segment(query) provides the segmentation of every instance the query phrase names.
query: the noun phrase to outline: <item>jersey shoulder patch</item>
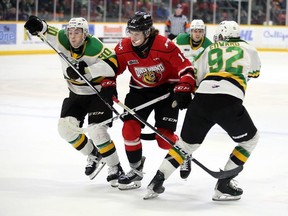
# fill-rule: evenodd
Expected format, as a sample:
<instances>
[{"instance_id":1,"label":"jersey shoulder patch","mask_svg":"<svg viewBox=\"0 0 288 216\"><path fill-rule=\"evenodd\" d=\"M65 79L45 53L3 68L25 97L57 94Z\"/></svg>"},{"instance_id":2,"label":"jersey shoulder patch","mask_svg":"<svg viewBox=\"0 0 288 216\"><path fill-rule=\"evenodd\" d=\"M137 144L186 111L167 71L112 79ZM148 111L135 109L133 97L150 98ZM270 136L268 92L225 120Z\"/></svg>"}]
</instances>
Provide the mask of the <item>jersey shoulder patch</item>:
<instances>
[{"instance_id":1,"label":"jersey shoulder patch","mask_svg":"<svg viewBox=\"0 0 288 216\"><path fill-rule=\"evenodd\" d=\"M116 46L115 49L114 48L116 54L121 54L125 53L130 52L132 51L132 47L131 40L130 38L125 38L121 40L120 41Z\"/></svg>"},{"instance_id":2,"label":"jersey shoulder patch","mask_svg":"<svg viewBox=\"0 0 288 216\"><path fill-rule=\"evenodd\" d=\"M155 38L154 42L151 48L151 49L156 50L162 52L169 52L173 51L176 47L176 45L169 39L161 35L157 35Z\"/></svg>"},{"instance_id":3,"label":"jersey shoulder patch","mask_svg":"<svg viewBox=\"0 0 288 216\"><path fill-rule=\"evenodd\" d=\"M212 44L212 41L208 38L206 36L202 45L204 48L205 48Z\"/></svg>"}]
</instances>

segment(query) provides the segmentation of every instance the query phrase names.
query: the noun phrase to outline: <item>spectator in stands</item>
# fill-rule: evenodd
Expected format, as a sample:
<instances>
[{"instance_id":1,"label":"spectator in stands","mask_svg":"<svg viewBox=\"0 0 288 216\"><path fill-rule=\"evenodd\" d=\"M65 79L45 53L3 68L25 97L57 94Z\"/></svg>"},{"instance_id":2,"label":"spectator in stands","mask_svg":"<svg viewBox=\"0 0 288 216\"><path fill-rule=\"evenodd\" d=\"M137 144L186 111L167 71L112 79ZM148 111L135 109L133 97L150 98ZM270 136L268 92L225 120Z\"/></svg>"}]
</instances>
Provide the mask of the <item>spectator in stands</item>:
<instances>
[{"instance_id":1,"label":"spectator in stands","mask_svg":"<svg viewBox=\"0 0 288 216\"><path fill-rule=\"evenodd\" d=\"M278 18L281 13L281 7L278 1L279 0L273 0L271 3L270 17L274 25L277 25L278 23Z\"/></svg>"},{"instance_id":2,"label":"spectator in stands","mask_svg":"<svg viewBox=\"0 0 288 216\"><path fill-rule=\"evenodd\" d=\"M11 19L12 17L11 11L12 12L14 11L10 9L16 6L14 5L9 1L11 0L1 0L0 3L2 7L3 20L16 20L16 12L15 10L15 15L14 19ZM10 19L7 19L8 18Z\"/></svg>"},{"instance_id":3,"label":"spectator in stands","mask_svg":"<svg viewBox=\"0 0 288 216\"><path fill-rule=\"evenodd\" d=\"M4 18L4 13L2 4L0 4L0 20L3 20Z\"/></svg>"},{"instance_id":4,"label":"spectator in stands","mask_svg":"<svg viewBox=\"0 0 288 216\"><path fill-rule=\"evenodd\" d=\"M160 3L157 8L156 11L156 19L160 21L166 20L168 18L169 14L169 12L167 8L164 3Z\"/></svg>"},{"instance_id":5,"label":"spectator in stands","mask_svg":"<svg viewBox=\"0 0 288 216\"><path fill-rule=\"evenodd\" d=\"M27 20L30 15L32 15L32 13L34 6L34 2L30 0L26 1L28 0L21 0L19 3L19 8L20 12L24 15L25 19L22 20Z\"/></svg>"},{"instance_id":6,"label":"spectator in stands","mask_svg":"<svg viewBox=\"0 0 288 216\"><path fill-rule=\"evenodd\" d=\"M39 13L39 18L43 19L47 21L49 21L53 19L53 15L50 13L49 12L46 8L41 8L40 12Z\"/></svg>"},{"instance_id":7,"label":"spectator in stands","mask_svg":"<svg viewBox=\"0 0 288 216\"><path fill-rule=\"evenodd\" d=\"M10 8L9 8L6 14L5 20L11 21L15 21L16 19L16 8L14 7Z\"/></svg>"}]
</instances>

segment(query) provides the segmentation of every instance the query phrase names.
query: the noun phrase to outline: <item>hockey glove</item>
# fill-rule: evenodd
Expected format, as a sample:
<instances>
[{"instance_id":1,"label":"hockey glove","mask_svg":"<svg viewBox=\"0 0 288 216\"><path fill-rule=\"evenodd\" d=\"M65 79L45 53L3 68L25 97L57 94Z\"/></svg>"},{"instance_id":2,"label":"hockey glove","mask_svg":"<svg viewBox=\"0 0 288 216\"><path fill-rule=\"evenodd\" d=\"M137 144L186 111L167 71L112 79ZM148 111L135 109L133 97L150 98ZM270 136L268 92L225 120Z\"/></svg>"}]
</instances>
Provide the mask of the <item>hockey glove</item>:
<instances>
[{"instance_id":1,"label":"hockey glove","mask_svg":"<svg viewBox=\"0 0 288 216\"><path fill-rule=\"evenodd\" d=\"M45 33L47 29L47 25L45 21L38 18L38 17L31 15L27 21L26 22L24 26L29 32L29 33L33 35L37 35L39 31L40 32Z\"/></svg>"},{"instance_id":2,"label":"hockey glove","mask_svg":"<svg viewBox=\"0 0 288 216\"><path fill-rule=\"evenodd\" d=\"M192 90L191 85L187 83L178 83L174 88L174 100L172 106L173 107L175 107L175 100L177 105L181 110L187 108L190 103L192 99L192 93L191 95Z\"/></svg>"},{"instance_id":3,"label":"hockey glove","mask_svg":"<svg viewBox=\"0 0 288 216\"><path fill-rule=\"evenodd\" d=\"M114 95L117 99L118 95L116 87L116 82L115 78L106 78L101 81L101 87L100 95L105 101L111 105L113 105L113 101L112 98Z\"/></svg>"},{"instance_id":4,"label":"hockey glove","mask_svg":"<svg viewBox=\"0 0 288 216\"><path fill-rule=\"evenodd\" d=\"M81 75L84 75L85 73L85 67L89 67L88 66L85 61L81 61L73 65L78 71ZM66 72L69 78L70 77L72 79L76 80L77 79L80 77L78 73L77 73L71 66L67 68L66 71Z\"/></svg>"}]
</instances>

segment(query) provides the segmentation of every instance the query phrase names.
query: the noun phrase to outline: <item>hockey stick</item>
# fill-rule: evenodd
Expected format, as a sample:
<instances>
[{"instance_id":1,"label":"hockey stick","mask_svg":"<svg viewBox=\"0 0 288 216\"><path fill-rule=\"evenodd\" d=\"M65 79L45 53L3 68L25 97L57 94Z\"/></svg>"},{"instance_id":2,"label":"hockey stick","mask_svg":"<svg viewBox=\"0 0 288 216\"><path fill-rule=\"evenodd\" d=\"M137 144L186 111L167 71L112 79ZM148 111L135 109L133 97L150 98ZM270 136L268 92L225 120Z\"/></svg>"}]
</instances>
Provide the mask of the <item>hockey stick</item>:
<instances>
[{"instance_id":1,"label":"hockey stick","mask_svg":"<svg viewBox=\"0 0 288 216\"><path fill-rule=\"evenodd\" d=\"M118 111L101 97L100 92L91 84L87 78L82 75L73 65L68 59L68 57L63 53L57 50L47 39L42 33L38 33L38 36L52 48L72 69L86 82L89 87L94 90L97 96L117 115L119 115ZM116 103L130 114L132 115L138 120L142 123L147 126L152 130L159 136L167 142L172 145L173 147L175 143L166 136L162 134L149 123L146 121L131 109L122 103L115 97L113 97L113 101ZM210 170L194 158L191 160L194 162L209 174L215 178L219 179L223 178L227 178L231 176L236 175L243 170L243 166L239 166L236 168L232 170L226 171L221 170L221 168L219 172L212 171Z\"/></svg>"},{"instance_id":2,"label":"hockey stick","mask_svg":"<svg viewBox=\"0 0 288 216\"><path fill-rule=\"evenodd\" d=\"M170 93L167 93L163 95L152 100L138 106L132 109L134 112L135 110L135 112L145 108L160 101L165 99L169 97ZM126 115L128 114L130 114L126 111L121 114L113 117L102 122L95 124L96 126L101 125L105 125ZM146 140L145 137L144 140ZM142 138L142 133L141 136ZM93 127L92 125L91 127Z\"/></svg>"},{"instance_id":3,"label":"hockey stick","mask_svg":"<svg viewBox=\"0 0 288 216\"><path fill-rule=\"evenodd\" d=\"M106 125L111 122L120 118L128 114L128 112L126 111L119 115L117 115L115 116L102 122L89 125L87 128L80 128L68 121L66 123L69 127L69 128L78 133L85 133L92 129L97 129L98 126L102 125ZM134 111L138 111L147 107L158 102L167 98L168 96L169 98L170 93L166 93L168 94L163 95L145 103L138 106L132 109ZM143 140L145 140L144 138Z\"/></svg>"},{"instance_id":4,"label":"hockey stick","mask_svg":"<svg viewBox=\"0 0 288 216\"><path fill-rule=\"evenodd\" d=\"M219 171L213 171L204 166L204 165L194 158L193 159L193 156L191 160L209 174L215 178L220 179L222 179L230 177L238 174L239 173L243 170L243 166L238 166L237 168L230 170L228 170L224 171L220 169ZM173 141L163 134L161 133L150 124L141 117L131 109L124 104L119 101L115 96L112 100L124 109L130 114L132 115L138 120L142 123L149 127L152 130L159 136L167 142L172 146L176 145L175 144ZM181 149L180 150L182 153Z\"/></svg>"},{"instance_id":5,"label":"hockey stick","mask_svg":"<svg viewBox=\"0 0 288 216\"><path fill-rule=\"evenodd\" d=\"M154 140L155 140L156 136L156 134L154 133L141 133L140 138L141 139L149 141Z\"/></svg>"},{"instance_id":6,"label":"hockey stick","mask_svg":"<svg viewBox=\"0 0 288 216\"><path fill-rule=\"evenodd\" d=\"M142 133L141 133L140 137L141 139L149 141L157 139L156 138L156 134L154 133L144 133L146 134ZM172 108L178 107L177 106L177 102L175 99L172 104Z\"/></svg>"}]
</instances>

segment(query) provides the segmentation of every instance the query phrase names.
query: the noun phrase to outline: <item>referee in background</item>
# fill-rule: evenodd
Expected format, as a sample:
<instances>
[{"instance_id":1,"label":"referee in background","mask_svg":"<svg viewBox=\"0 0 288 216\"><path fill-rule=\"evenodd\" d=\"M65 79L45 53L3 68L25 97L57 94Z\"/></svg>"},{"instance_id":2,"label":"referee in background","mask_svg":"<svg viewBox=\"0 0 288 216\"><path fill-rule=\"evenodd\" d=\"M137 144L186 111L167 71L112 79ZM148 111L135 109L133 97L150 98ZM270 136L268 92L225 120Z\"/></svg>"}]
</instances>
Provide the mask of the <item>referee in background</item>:
<instances>
[{"instance_id":1,"label":"referee in background","mask_svg":"<svg viewBox=\"0 0 288 216\"><path fill-rule=\"evenodd\" d=\"M165 36L172 40L179 34L182 33L189 33L189 24L188 20L186 16L182 14L183 10L182 6L181 4L177 4L175 9L175 13L168 17L168 18L165 22Z\"/></svg>"}]
</instances>

